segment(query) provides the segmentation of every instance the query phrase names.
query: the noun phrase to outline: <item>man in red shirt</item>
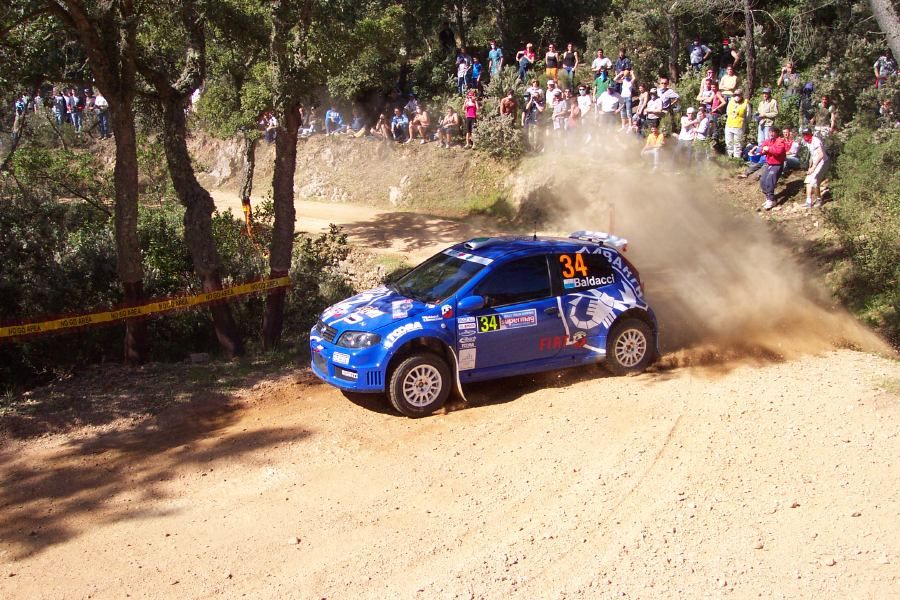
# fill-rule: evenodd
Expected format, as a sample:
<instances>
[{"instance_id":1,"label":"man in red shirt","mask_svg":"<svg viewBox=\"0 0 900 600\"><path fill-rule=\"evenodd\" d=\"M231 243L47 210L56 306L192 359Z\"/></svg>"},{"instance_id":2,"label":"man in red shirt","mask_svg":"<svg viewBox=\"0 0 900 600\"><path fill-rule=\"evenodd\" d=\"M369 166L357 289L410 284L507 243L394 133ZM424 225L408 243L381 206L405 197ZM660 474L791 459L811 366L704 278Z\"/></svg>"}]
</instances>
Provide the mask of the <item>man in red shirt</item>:
<instances>
[{"instance_id":1,"label":"man in red shirt","mask_svg":"<svg viewBox=\"0 0 900 600\"><path fill-rule=\"evenodd\" d=\"M790 146L789 142L780 136L779 129L774 127L769 130L767 139L761 144L760 153L765 156L766 163L760 183L761 188L767 200L763 206L764 210L771 210L775 205L774 195L776 186L785 164L787 152Z\"/></svg>"}]
</instances>

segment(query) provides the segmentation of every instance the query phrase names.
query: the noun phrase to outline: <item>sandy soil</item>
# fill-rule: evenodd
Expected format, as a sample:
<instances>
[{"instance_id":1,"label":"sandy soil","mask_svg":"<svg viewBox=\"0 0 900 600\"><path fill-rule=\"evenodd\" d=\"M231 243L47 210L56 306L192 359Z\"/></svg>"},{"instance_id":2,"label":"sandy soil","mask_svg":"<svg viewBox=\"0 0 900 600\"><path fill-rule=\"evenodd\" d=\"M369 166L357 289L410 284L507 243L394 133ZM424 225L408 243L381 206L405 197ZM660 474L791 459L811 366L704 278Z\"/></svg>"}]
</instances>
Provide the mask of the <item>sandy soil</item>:
<instances>
[{"instance_id":1,"label":"sandy soil","mask_svg":"<svg viewBox=\"0 0 900 600\"><path fill-rule=\"evenodd\" d=\"M295 207L297 212L296 231L311 233L327 232L330 224L340 225L352 244L374 252L401 255L407 262L416 263L427 258L439 250L472 236L478 229L476 224L443 218L417 212L391 211L364 205L296 200ZM239 195L227 190L211 191L218 210L230 209L236 215L242 215Z\"/></svg>"},{"instance_id":2,"label":"sandy soil","mask_svg":"<svg viewBox=\"0 0 900 600\"><path fill-rule=\"evenodd\" d=\"M2 450L3 482L0 524L0 598L240 597L271 598L504 598L619 597L642 598L757 597L886 598L900 595L900 472L899 468L900 368L894 361L846 350L789 362L721 365L716 370L674 369L625 378L606 377L600 368L476 386L469 390L470 408L415 421L388 414L379 400L356 404L298 370L272 381L129 426L81 430L25 442L9 442Z\"/></svg>"}]
</instances>

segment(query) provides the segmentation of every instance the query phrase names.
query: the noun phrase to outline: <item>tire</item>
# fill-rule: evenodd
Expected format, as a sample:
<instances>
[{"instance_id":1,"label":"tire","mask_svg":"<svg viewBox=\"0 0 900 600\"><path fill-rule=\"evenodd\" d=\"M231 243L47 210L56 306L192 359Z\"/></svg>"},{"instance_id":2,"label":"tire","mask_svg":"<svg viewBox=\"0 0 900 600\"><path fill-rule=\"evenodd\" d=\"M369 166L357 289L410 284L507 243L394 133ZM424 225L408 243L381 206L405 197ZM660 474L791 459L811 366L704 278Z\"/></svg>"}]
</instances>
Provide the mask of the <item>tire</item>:
<instances>
[{"instance_id":1,"label":"tire","mask_svg":"<svg viewBox=\"0 0 900 600\"><path fill-rule=\"evenodd\" d=\"M655 338L650 326L642 320L635 318L626 318L613 326L607 338L606 349L607 353L604 365L613 375L623 375L643 372L653 361L655 357Z\"/></svg>"},{"instance_id":2,"label":"tire","mask_svg":"<svg viewBox=\"0 0 900 600\"><path fill-rule=\"evenodd\" d=\"M451 391L451 371L445 360L435 354L421 353L406 357L393 371L390 378L387 395L393 407L400 413L409 417L420 417L429 415L444 405Z\"/></svg>"}]
</instances>

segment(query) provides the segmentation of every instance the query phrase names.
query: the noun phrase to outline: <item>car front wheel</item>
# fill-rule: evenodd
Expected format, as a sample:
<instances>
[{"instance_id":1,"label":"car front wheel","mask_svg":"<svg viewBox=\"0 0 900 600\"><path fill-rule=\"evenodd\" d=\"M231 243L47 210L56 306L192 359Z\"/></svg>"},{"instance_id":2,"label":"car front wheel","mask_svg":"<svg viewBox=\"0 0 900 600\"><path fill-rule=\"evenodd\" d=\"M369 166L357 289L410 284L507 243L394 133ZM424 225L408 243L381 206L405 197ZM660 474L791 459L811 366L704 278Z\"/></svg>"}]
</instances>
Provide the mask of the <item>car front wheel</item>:
<instances>
[{"instance_id":1,"label":"car front wheel","mask_svg":"<svg viewBox=\"0 0 900 600\"><path fill-rule=\"evenodd\" d=\"M388 396L393 407L401 413L410 417L417 417L429 415L444 405L449 395L451 387L450 370L445 360L434 354L425 353L413 355L405 359L394 369L389 383Z\"/></svg>"},{"instance_id":2,"label":"car front wheel","mask_svg":"<svg viewBox=\"0 0 900 600\"><path fill-rule=\"evenodd\" d=\"M621 375L643 372L653 360L655 346L651 329L643 320L632 318L628 318L614 325L607 339L606 349L607 351L605 367L615 375Z\"/></svg>"}]
</instances>

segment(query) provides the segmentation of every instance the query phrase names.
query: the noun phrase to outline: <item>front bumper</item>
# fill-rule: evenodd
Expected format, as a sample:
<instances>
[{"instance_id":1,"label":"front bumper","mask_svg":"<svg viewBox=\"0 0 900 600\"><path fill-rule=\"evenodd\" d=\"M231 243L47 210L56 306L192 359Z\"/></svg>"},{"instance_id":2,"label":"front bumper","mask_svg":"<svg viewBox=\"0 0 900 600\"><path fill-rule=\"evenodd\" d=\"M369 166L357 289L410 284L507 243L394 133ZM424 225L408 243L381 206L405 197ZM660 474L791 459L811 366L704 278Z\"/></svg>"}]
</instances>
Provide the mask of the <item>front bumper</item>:
<instances>
[{"instance_id":1,"label":"front bumper","mask_svg":"<svg viewBox=\"0 0 900 600\"><path fill-rule=\"evenodd\" d=\"M350 391L375 393L384 392L385 386L383 365L379 359L383 350L379 345L362 349L350 349L338 347L319 338L314 331L310 338L311 367L314 374L325 382L336 387Z\"/></svg>"}]
</instances>

